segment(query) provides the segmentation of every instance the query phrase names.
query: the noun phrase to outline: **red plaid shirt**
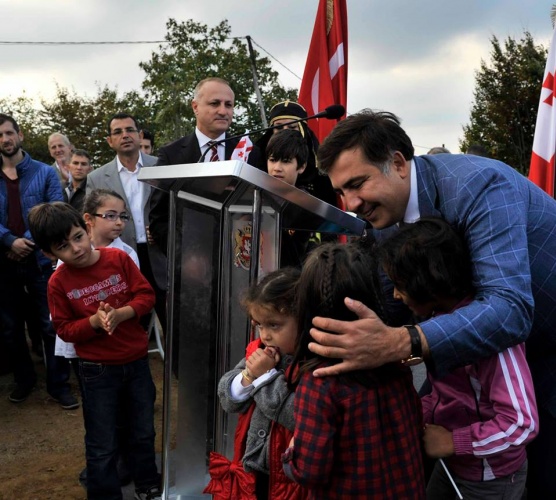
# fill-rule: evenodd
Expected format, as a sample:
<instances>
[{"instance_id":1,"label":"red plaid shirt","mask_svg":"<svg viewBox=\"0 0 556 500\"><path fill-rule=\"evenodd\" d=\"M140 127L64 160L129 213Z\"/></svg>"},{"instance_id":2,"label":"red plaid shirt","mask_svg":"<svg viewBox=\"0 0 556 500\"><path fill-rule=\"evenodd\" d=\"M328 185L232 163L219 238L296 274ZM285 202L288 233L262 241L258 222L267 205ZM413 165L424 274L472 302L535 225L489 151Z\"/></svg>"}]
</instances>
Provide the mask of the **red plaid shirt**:
<instances>
[{"instance_id":1,"label":"red plaid shirt","mask_svg":"<svg viewBox=\"0 0 556 500\"><path fill-rule=\"evenodd\" d=\"M421 450L422 409L419 399L413 387L410 369L393 370L395 374L381 377L381 382L369 389L345 377L314 378L310 372L303 374L295 393L295 444L291 463L292 473L296 481L308 488L315 499L394 499L409 500L425 498L425 486Z\"/></svg>"}]
</instances>

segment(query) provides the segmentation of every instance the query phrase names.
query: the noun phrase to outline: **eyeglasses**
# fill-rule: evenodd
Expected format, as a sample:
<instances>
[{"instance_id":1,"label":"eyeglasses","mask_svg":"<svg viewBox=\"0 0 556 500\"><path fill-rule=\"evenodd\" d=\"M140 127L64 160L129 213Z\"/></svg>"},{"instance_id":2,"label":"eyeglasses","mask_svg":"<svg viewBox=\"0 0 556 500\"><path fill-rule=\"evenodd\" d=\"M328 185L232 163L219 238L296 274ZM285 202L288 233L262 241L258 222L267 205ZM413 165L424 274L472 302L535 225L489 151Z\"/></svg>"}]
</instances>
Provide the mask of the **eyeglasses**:
<instances>
[{"instance_id":1,"label":"eyeglasses","mask_svg":"<svg viewBox=\"0 0 556 500\"><path fill-rule=\"evenodd\" d=\"M117 129L113 130L110 134L112 136L119 136L123 134L124 132L128 134L131 134L139 132L138 131L136 128L128 127L124 129Z\"/></svg>"},{"instance_id":2,"label":"eyeglasses","mask_svg":"<svg viewBox=\"0 0 556 500\"><path fill-rule=\"evenodd\" d=\"M119 214L114 212L109 212L102 214L97 213L91 214L97 217L98 217L111 221L116 221L118 218L123 221L126 222L130 220L130 215L124 212Z\"/></svg>"}]
</instances>

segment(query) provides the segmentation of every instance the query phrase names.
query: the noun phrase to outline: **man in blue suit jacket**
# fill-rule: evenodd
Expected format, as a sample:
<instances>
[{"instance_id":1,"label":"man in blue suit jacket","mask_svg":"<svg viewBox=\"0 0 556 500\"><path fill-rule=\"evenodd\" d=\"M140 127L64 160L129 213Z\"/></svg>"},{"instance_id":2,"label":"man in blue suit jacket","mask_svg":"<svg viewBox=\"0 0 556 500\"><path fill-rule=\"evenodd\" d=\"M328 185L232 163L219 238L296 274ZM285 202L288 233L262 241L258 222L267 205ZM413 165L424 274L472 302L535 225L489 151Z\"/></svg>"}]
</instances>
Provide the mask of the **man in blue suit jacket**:
<instances>
[{"instance_id":1,"label":"man in blue suit jacket","mask_svg":"<svg viewBox=\"0 0 556 500\"><path fill-rule=\"evenodd\" d=\"M319 167L328 174L335 189L344 199L348 209L358 213L371 224L378 240L382 239L400 223L411 223L423 216L441 216L466 238L473 264L475 300L454 312L421 322L413 328L385 326L374 313L361 304L348 300L347 305L361 318L353 322L336 321L326 318L315 318L312 334L317 343L309 344L313 352L344 360L340 364L316 372L321 376L356 369L377 367L386 363L425 357L439 376L456 367L465 365L527 340L527 354L534 380L540 415L540 435L529 451L530 462L528 498L556 498L556 484L551 477L556 467L556 359L556 201L512 168L498 161L470 155L440 155L415 157L412 143L392 113L365 111L341 121L321 146L318 153Z\"/></svg>"}]
</instances>

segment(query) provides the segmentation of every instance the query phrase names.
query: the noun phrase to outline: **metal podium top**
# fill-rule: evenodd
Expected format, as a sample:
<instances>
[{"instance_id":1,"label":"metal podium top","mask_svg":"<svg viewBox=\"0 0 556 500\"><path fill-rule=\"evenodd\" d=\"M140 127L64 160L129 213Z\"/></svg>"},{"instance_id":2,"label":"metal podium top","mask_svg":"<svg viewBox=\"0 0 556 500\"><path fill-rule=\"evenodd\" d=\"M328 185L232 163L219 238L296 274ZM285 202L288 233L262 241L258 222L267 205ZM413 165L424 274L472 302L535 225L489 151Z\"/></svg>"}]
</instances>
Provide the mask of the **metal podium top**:
<instances>
[{"instance_id":1,"label":"metal podium top","mask_svg":"<svg viewBox=\"0 0 556 500\"><path fill-rule=\"evenodd\" d=\"M197 203L218 209L252 205L253 191L258 188L270 197L273 207L282 215L282 228L289 229L341 234L364 235L366 223L362 220L333 206L252 166L239 160L217 162L185 164L149 167L144 167L140 170L139 179L165 191L176 191L179 198L187 199Z\"/></svg>"}]
</instances>

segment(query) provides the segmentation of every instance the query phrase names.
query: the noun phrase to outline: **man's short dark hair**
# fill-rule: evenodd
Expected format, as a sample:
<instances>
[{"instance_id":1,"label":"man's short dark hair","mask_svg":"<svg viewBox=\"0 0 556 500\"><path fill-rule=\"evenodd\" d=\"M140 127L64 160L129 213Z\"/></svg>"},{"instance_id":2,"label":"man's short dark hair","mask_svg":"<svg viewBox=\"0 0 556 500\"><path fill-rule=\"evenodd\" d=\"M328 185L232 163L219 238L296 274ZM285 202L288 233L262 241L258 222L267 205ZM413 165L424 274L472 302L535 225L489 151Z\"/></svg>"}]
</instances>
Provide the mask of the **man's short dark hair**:
<instances>
[{"instance_id":1,"label":"man's short dark hair","mask_svg":"<svg viewBox=\"0 0 556 500\"><path fill-rule=\"evenodd\" d=\"M410 139L400 125L400 121L396 115L382 111L364 110L348 117L344 120L339 122L319 147L317 154L318 169L327 174L342 152L359 147L367 161L386 173L395 152L399 151L407 161L411 160L414 155L414 148Z\"/></svg>"},{"instance_id":2,"label":"man's short dark hair","mask_svg":"<svg viewBox=\"0 0 556 500\"><path fill-rule=\"evenodd\" d=\"M149 140L154 151L154 134L152 133L147 129L142 129L143 137L143 139Z\"/></svg>"},{"instance_id":3,"label":"man's short dark hair","mask_svg":"<svg viewBox=\"0 0 556 500\"><path fill-rule=\"evenodd\" d=\"M15 119L11 116L3 113L0 113L0 125L4 124L6 121L10 122L13 126L14 130L19 133L20 132L20 128L18 124Z\"/></svg>"},{"instance_id":4,"label":"man's short dark hair","mask_svg":"<svg viewBox=\"0 0 556 500\"><path fill-rule=\"evenodd\" d=\"M113 120L115 120L132 119L134 123L137 130L141 130L140 129L139 125L135 117L127 113L123 112L120 112L115 114L108 120L107 127L108 135L110 136L112 131L111 130L111 124Z\"/></svg>"},{"instance_id":5,"label":"man's short dark hair","mask_svg":"<svg viewBox=\"0 0 556 500\"><path fill-rule=\"evenodd\" d=\"M283 129L271 137L266 148L266 158L272 158L276 161L289 161L295 158L297 161L297 169L302 168L307 162L309 153L306 141L298 130L290 129Z\"/></svg>"},{"instance_id":6,"label":"man's short dark hair","mask_svg":"<svg viewBox=\"0 0 556 500\"><path fill-rule=\"evenodd\" d=\"M90 163L91 159L91 158L88 152L82 149L76 149L72 152L72 156L79 156L86 157L89 161Z\"/></svg>"},{"instance_id":7,"label":"man's short dark hair","mask_svg":"<svg viewBox=\"0 0 556 500\"><path fill-rule=\"evenodd\" d=\"M58 202L44 203L38 204L31 209L28 216L29 228L34 241L43 251L51 252L51 248L67 239L71 231L75 227L80 227L86 231L86 224L81 214L73 207L67 203L56 201Z\"/></svg>"}]
</instances>

